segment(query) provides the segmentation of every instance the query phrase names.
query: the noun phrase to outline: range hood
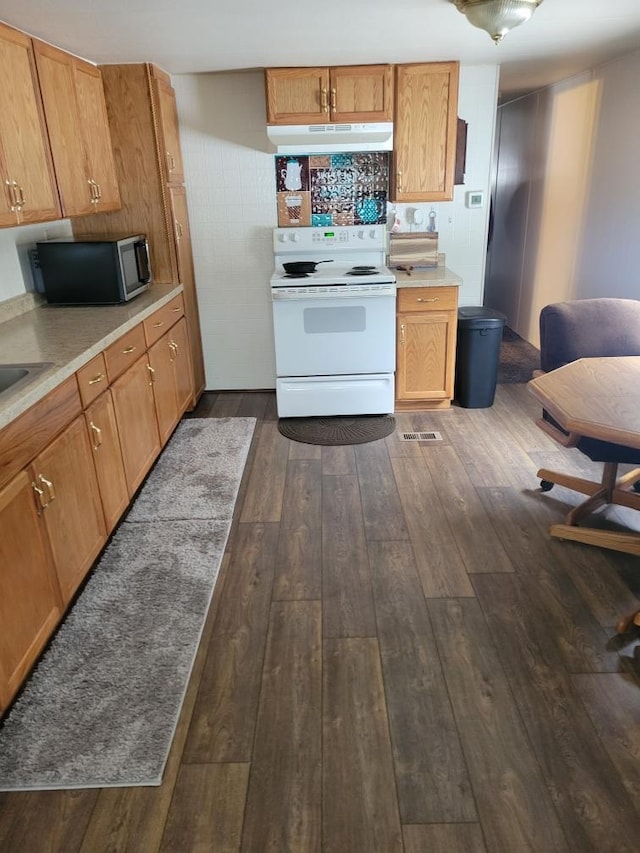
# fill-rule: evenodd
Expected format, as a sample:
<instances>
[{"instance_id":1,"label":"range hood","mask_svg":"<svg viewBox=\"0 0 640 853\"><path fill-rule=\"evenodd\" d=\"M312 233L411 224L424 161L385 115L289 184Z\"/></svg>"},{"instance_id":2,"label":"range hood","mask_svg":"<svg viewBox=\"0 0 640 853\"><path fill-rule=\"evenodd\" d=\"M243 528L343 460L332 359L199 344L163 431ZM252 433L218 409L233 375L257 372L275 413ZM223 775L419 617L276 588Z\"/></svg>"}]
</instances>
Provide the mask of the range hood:
<instances>
[{"instance_id":1,"label":"range hood","mask_svg":"<svg viewBox=\"0 0 640 853\"><path fill-rule=\"evenodd\" d=\"M393 125L390 121L380 123L336 123L320 125L271 125L267 127L268 138L276 147L279 154L307 154L358 151L391 151L393 146Z\"/></svg>"}]
</instances>

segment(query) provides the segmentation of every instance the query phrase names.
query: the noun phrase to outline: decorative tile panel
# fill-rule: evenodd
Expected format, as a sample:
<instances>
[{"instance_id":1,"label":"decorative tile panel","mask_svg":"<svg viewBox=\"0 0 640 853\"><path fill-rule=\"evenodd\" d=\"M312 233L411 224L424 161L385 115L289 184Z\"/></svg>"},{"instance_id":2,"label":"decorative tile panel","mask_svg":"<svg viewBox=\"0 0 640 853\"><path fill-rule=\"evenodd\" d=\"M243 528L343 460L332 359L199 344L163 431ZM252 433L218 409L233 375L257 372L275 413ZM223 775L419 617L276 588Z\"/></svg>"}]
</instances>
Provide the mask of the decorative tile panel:
<instances>
[{"instance_id":1,"label":"decorative tile panel","mask_svg":"<svg viewBox=\"0 0 640 853\"><path fill-rule=\"evenodd\" d=\"M386 223L389 180L389 167L390 155L386 152L359 152L319 155L292 155L275 157L278 217L278 226L283 227L349 225Z\"/></svg>"}]
</instances>

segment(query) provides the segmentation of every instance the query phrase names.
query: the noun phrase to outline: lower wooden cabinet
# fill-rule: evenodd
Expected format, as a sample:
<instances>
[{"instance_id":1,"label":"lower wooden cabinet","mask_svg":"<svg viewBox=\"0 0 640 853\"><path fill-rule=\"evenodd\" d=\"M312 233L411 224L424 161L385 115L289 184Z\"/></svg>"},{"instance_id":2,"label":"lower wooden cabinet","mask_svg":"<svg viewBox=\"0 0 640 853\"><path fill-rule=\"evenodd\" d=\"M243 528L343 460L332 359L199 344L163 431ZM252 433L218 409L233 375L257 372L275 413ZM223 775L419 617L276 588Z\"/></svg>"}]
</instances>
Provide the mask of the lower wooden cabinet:
<instances>
[{"instance_id":1,"label":"lower wooden cabinet","mask_svg":"<svg viewBox=\"0 0 640 853\"><path fill-rule=\"evenodd\" d=\"M32 479L36 486L64 605L70 600L102 548L106 540L106 530L95 470L84 418L80 416L37 457L30 468Z\"/></svg>"},{"instance_id":2,"label":"lower wooden cabinet","mask_svg":"<svg viewBox=\"0 0 640 853\"><path fill-rule=\"evenodd\" d=\"M153 387L160 437L162 444L166 442L183 414L190 405L193 397L194 384L190 358L186 322L185 318L181 318L168 332L148 350L149 362L153 370Z\"/></svg>"},{"instance_id":3,"label":"lower wooden cabinet","mask_svg":"<svg viewBox=\"0 0 640 853\"><path fill-rule=\"evenodd\" d=\"M30 477L26 471L21 471L0 493L0 627L0 713L9 704L60 619L62 608L59 589L54 571L45 531Z\"/></svg>"},{"instance_id":4,"label":"lower wooden cabinet","mask_svg":"<svg viewBox=\"0 0 640 853\"><path fill-rule=\"evenodd\" d=\"M120 518L183 414L193 401L194 387L190 342L181 294L120 337L30 409L0 431L0 715L8 707Z\"/></svg>"},{"instance_id":5,"label":"lower wooden cabinet","mask_svg":"<svg viewBox=\"0 0 640 853\"><path fill-rule=\"evenodd\" d=\"M450 406L454 391L455 354L457 326L457 287L414 287L398 289L396 390L396 410L445 408Z\"/></svg>"},{"instance_id":6,"label":"lower wooden cabinet","mask_svg":"<svg viewBox=\"0 0 640 853\"><path fill-rule=\"evenodd\" d=\"M151 366L145 353L112 384L111 388L126 480L129 492L132 496L143 480L161 449L152 379Z\"/></svg>"},{"instance_id":7,"label":"lower wooden cabinet","mask_svg":"<svg viewBox=\"0 0 640 853\"><path fill-rule=\"evenodd\" d=\"M84 415L92 450L98 485L108 534L112 531L127 507L130 497L125 474L115 413L111 391L107 389L86 410Z\"/></svg>"}]
</instances>

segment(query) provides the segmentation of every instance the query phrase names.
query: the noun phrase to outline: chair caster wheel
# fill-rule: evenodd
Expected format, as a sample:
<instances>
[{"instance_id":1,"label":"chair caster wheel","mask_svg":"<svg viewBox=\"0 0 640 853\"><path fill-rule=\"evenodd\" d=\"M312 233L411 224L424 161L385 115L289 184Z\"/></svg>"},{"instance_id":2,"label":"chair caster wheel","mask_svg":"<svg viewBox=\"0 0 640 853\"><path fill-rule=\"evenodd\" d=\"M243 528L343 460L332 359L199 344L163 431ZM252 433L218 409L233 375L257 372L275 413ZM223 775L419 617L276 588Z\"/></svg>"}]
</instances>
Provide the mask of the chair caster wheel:
<instances>
[{"instance_id":1,"label":"chair caster wheel","mask_svg":"<svg viewBox=\"0 0 640 853\"><path fill-rule=\"evenodd\" d=\"M540 487L543 492L547 492L551 490L553 488L554 484L553 482L546 480L541 480L540 483Z\"/></svg>"}]
</instances>

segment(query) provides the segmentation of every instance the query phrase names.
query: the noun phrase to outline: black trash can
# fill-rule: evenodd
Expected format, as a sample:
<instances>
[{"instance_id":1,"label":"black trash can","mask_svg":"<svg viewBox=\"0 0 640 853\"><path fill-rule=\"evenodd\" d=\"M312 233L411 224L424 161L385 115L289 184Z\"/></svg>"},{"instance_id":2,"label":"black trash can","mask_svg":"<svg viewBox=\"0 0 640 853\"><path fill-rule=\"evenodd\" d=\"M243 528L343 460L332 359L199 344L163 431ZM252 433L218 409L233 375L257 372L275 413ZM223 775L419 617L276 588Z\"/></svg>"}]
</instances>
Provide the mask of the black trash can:
<instances>
[{"instance_id":1,"label":"black trash can","mask_svg":"<svg viewBox=\"0 0 640 853\"><path fill-rule=\"evenodd\" d=\"M503 329L506 319L502 313L486 307L460 307L458 313L456 367L454 399L464 408L482 408L492 406L494 401Z\"/></svg>"}]
</instances>

